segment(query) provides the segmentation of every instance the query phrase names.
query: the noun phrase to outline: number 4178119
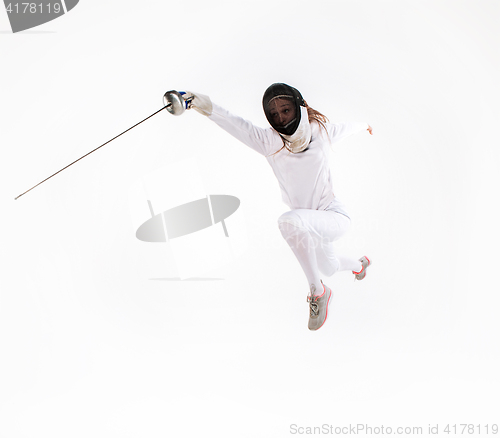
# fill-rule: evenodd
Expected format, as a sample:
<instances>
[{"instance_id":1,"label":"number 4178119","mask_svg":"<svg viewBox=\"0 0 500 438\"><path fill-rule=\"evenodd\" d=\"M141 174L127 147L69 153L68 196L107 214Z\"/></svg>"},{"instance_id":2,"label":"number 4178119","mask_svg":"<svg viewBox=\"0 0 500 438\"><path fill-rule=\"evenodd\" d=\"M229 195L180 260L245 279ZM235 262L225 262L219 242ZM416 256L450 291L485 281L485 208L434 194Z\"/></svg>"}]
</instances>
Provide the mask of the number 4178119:
<instances>
[{"instance_id":1,"label":"number 4178119","mask_svg":"<svg viewBox=\"0 0 500 438\"><path fill-rule=\"evenodd\" d=\"M57 14L61 12L61 3L53 3L55 4L48 3L44 5L43 3L38 4L34 3L9 3L6 8L8 13L14 13L18 14L20 13L25 14L29 13L33 14L38 13L53 13Z\"/></svg>"},{"instance_id":2,"label":"number 4178119","mask_svg":"<svg viewBox=\"0 0 500 438\"><path fill-rule=\"evenodd\" d=\"M482 425L480 424L449 424L444 428L443 432L447 434L453 433L455 435L462 435L469 434L467 435L478 434L498 434L498 424L486 424Z\"/></svg>"}]
</instances>

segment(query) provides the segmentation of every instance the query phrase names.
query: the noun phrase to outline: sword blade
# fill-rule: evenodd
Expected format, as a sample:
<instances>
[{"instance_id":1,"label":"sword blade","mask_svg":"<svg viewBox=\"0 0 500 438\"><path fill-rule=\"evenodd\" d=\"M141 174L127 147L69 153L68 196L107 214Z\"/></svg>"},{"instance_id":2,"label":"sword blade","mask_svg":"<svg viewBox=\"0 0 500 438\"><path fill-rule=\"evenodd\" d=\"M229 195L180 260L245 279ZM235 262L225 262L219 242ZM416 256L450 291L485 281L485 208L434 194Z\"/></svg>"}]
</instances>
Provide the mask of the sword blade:
<instances>
[{"instance_id":1,"label":"sword blade","mask_svg":"<svg viewBox=\"0 0 500 438\"><path fill-rule=\"evenodd\" d=\"M82 159L114 140L129 131L145 121L152 117L163 110L171 106L171 102L167 105L166 105L159 110L144 119L126 130L96 148L74 161L45 179L21 194L14 199L16 200L33 189L46 181L64 170Z\"/></svg>"}]
</instances>

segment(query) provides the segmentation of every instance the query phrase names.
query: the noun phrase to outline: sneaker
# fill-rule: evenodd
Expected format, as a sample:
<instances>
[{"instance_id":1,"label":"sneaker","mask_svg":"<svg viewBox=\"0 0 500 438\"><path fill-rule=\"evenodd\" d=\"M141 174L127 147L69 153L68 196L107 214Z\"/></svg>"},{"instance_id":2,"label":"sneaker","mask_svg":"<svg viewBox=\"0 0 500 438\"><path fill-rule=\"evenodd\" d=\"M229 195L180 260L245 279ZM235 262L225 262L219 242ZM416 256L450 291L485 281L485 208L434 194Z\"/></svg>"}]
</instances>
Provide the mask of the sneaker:
<instances>
[{"instance_id":1,"label":"sneaker","mask_svg":"<svg viewBox=\"0 0 500 438\"><path fill-rule=\"evenodd\" d=\"M364 256L358 260L362 263L362 269L358 272L352 271L355 276L355 280L361 280L365 278L366 274L366 269L369 265L370 267L371 261L365 256Z\"/></svg>"},{"instance_id":2,"label":"sneaker","mask_svg":"<svg viewBox=\"0 0 500 438\"><path fill-rule=\"evenodd\" d=\"M310 294L307 298L309 305L310 313L308 327L311 330L317 330L322 327L326 320L328 312L328 308L332 292L330 288L322 284L324 290L322 295L318 296L314 295L315 289L314 284L311 288Z\"/></svg>"}]
</instances>

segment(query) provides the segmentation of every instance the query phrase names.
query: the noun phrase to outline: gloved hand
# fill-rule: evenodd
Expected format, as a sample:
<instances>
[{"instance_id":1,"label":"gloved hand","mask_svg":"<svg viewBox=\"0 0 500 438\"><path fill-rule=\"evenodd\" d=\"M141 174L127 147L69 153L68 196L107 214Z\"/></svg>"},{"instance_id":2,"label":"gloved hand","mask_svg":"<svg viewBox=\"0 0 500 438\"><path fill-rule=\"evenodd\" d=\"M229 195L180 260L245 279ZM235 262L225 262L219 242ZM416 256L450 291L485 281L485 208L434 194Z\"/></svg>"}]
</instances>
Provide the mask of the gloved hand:
<instances>
[{"instance_id":1,"label":"gloved hand","mask_svg":"<svg viewBox=\"0 0 500 438\"><path fill-rule=\"evenodd\" d=\"M186 102L187 109L193 108L198 112L206 116L211 115L213 109L211 99L207 96L199 93L195 93L188 91L184 92L180 92Z\"/></svg>"}]
</instances>

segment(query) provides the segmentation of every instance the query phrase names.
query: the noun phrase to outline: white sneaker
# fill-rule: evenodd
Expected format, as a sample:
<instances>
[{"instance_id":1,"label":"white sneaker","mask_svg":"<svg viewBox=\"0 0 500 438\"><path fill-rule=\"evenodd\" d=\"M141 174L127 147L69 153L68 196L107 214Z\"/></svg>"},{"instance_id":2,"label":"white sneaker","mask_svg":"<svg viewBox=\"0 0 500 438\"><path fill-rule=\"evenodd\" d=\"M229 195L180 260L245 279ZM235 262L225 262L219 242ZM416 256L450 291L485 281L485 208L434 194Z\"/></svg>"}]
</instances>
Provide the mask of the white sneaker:
<instances>
[{"instance_id":1,"label":"white sneaker","mask_svg":"<svg viewBox=\"0 0 500 438\"><path fill-rule=\"evenodd\" d=\"M364 256L358 260L362 263L362 269L358 272L352 271L355 276L355 280L360 280L364 279L366 275L366 271L367 267L371 265L371 261L365 256Z\"/></svg>"},{"instance_id":2,"label":"white sneaker","mask_svg":"<svg viewBox=\"0 0 500 438\"><path fill-rule=\"evenodd\" d=\"M310 314L309 319L308 328L311 330L317 330L322 327L325 322L327 318L329 304L332 293L331 289L325 285L321 282L324 290L322 295L313 295L316 291L315 286L311 286L310 294L307 298L309 305Z\"/></svg>"}]
</instances>

